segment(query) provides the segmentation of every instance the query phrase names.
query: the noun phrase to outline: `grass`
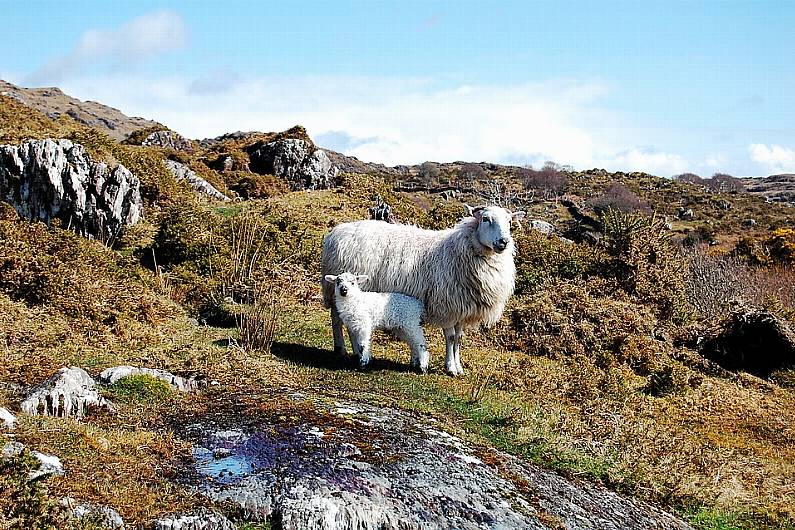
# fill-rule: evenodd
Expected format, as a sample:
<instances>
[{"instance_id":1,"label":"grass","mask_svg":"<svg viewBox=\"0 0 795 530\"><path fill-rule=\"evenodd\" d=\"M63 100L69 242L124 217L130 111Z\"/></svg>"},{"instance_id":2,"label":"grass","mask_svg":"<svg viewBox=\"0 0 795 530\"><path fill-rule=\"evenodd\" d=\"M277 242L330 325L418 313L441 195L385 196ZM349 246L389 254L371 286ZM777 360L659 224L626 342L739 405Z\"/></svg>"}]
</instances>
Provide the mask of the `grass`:
<instances>
[{"instance_id":1,"label":"grass","mask_svg":"<svg viewBox=\"0 0 795 530\"><path fill-rule=\"evenodd\" d=\"M128 403L132 402L153 403L160 403L170 400L174 394L172 387L166 382L149 375L133 375L118 380L109 387L108 392L109 396L114 402L118 401Z\"/></svg>"}]
</instances>

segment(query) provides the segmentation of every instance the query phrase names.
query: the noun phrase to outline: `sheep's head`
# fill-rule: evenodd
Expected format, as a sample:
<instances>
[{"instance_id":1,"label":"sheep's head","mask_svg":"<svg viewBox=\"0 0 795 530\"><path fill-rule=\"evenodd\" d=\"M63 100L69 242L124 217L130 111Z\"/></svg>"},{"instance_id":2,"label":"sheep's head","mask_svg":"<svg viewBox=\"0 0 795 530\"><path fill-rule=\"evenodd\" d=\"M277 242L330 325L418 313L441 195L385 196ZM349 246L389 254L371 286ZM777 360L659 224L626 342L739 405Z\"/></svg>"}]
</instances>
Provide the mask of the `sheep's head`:
<instances>
[{"instance_id":1,"label":"sheep's head","mask_svg":"<svg viewBox=\"0 0 795 530\"><path fill-rule=\"evenodd\" d=\"M476 231L476 235L479 243L483 246L492 250L497 253L501 253L512 244L511 227L514 220L518 221L525 217L525 211L511 212L504 208L497 206L482 206L473 209L469 208L469 214L477 220L478 225Z\"/></svg>"},{"instance_id":2,"label":"sheep's head","mask_svg":"<svg viewBox=\"0 0 795 530\"><path fill-rule=\"evenodd\" d=\"M359 290L361 285L369 278L365 275L355 275L345 272L337 276L333 275L327 275L324 277L326 281L335 285L335 292L344 298L351 291Z\"/></svg>"}]
</instances>

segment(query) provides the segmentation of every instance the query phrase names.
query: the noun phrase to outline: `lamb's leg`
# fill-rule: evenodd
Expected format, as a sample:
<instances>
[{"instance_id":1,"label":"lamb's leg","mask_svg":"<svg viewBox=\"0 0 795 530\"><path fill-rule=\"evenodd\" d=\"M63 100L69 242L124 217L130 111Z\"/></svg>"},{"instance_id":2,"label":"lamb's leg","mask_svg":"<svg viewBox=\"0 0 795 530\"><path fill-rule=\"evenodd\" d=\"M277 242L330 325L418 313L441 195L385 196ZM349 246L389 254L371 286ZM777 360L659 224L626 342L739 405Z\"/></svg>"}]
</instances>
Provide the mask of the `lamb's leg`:
<instances>
[{"instance_id":1,"label":"lamb's leg","mask_svg":"<svg viewBox=\"0 0 795 530\"><path fill-rule=\"evenodd\" d=\"M417 369L424 374L428 372L429 358L429 354L424 334L421 327L416 329L407 329L402 332L404 339L409 345L411 349L411 364L412 368Z\"/></svg>"},{"instance_id":2,"label":"lamb's leg","mask_svg":"<svg viewBox=\"0 0 795 530\"><path fill-rule=\"evenodd\" d=\"M462 375L464 372L461 362L460 352L461 342L463 335L463 327L461 323L457 323L454 328L455 332L454 345L454 356L457 374Z\"/></svg>"},{"instance_id":3,"label":"lamb's leg","mask_svg":"<svg viewBox=\"0 0 795 530\"><path fill-rule=\"evenodd\" d=\"M348 332L348 336L351 343L351 347L353 352L353 355L357 356L361 356L362 348L361 344L359 340L359 336L353 331L349 327Z\"/></svg>"},{"instance_id":4,"label":"lamb's leg","mask_svg":"<svg viewBox=\"0 0 795 530\"><path fill-rule=\"evenodd\" d=\"M359 345L361 354L359 364L361 369L367 368L371 360L371 342L372 330L368 329L364 329L356 334L357 338L357 342Z\"/></svg>"},{"instance_id":5,"label":"lamb's leg","mask_svg":"<svg viewBox=\"0 0 795 530\"><path fill-rule=\"evenodd\" d=\"M456 334L454 326L450 328L444 328L445 343L446 349L446 359L445 357L446 371L451 375L458 375L457 367L455 360L454 343Z\"/></svg>"},{"instance_id":6,"label":"lamb's leg","mask_svg":"<svg viewBox=\"0 0 795 530\"><path fill-rule=\"evenodd\" d=\"M342 320L340 317L335 305L332 304L331 311L331 320L334 342L334 354L343 357L347 356L347 352L343 332Z\"/></svg>"}]
</instances>

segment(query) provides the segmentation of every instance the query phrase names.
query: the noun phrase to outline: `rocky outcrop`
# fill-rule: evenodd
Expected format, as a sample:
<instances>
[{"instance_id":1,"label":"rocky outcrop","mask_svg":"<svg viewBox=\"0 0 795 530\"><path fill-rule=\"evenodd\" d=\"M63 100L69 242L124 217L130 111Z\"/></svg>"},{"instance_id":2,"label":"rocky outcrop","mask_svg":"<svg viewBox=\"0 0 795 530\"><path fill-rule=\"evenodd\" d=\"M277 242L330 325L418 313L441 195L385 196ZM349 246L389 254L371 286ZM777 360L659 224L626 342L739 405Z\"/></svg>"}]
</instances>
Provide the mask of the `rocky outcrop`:
<instances>
[{"instance_id":1,"label":"rocky outcrop","mask_svg":"<svg viewBox=\"0 0 795 530\"><path fill-rule=\"evenodd\" d=\"M386 202L380 194L377 194L375 198L375 204L368 211L371 220L377 220L384 221L388 223L396 223L396 220L392 212L391 206Z\"/></svg>"},{"instance_id":2,"label":"rocky outcrop","mask_svg":"<svg viewBox=\"0 0 795 530\"><path fill-rule=\"evenodd\" d=\"M95 382L91 376L81 368L75 367L63 367L55 375L33 389L21 404L21 408L26 414L62 417L72 417L81 418L91 409L100 409L113 410L113 405L105 399L97 392Z\"/></svg>"},{"instance_id":3,"label":"rocky outcrop","mask_svg":"<svg viewBox=\"0 0 795 530\"><path fill-rule=\"evenodd\" d=\"M36 451L30 451L31 455L39 461L39 467L30 471L28 475L28 480L34 480L51 475L64 475L64 469L60 459L56 456L46 454ZM17 457L22 454L25 449L24 443L16 442L8 442L0 448L0 461Z\"/></svg>"},{"instance_id":4,"label":"rocky outcrop","mask_svg":"<svg viewBox=\"0 0 795 530\"><path fill-rule=\"evenodd\" d=\"M0 428L7 431L14 430L16 426L17 419L11 412L4 408L0 406Z\"/></svg>"},{"instance_id":5,"label":"rocky outcrop","mask_svg":"<svg viewBox=\"0 0 795 530\"><path fill-rule=\"evenodd\" d=\"M527 227L533 230L538 231L546 235L552 235L555 231L555 227L550 223L542 220L536 219L531 219L526 222Z\"/></svg>"},{"instance_id":6,"label":"rocky outcrop","mask_svg":"<svg viewBox=\"0 0 795 530\"><path fill-rule=\"evenodd\" d=\"M259 411L278 411L272 416L242 411L231 417L210 413L206 420L188 424L183 431L194 444L194 468L187 471L183 480L214 501L237 504L246 519L267 520L284 529L356 530L456 528L462 530L519 528L530 529L689 529L687 524L662 510L621 496L602 487L569 479L495 450L475 447L448 433L435 424L402 411L363 404L294 395L281 398L297 405L256 403Z\"/></svg>"},{"instance_id":7,"label":"rocky outcrop","mask_svg":"<svg viewBox=\"0 0 795 530\"><path fill-rule=\"evenodd\" d=\"M164 162L169 170L174 176L177 181L185 181L196 191L216 199L226 201L231 200L227 196L218 190L204 179L200 177L188 167L183 164L172 160L166 159Z\"/></svg>"},{"instance_id":8,"label":"rocky outcrop","mask_svg":"<svg viewBox=\"0 0 795 530\"><path fill-rule=\"evenodd\" d=\"M46 139L29 141L19 145L0 145L0 199L10 203L23 218L43 220L47 222L57 218L67 227L82 235L107 241L116 237L124 226L135 224L143 213L139 179L121 164L112 169L105 163L93 161L82 146L65 139Z\"/></svg>"},{"instance_id":9,"label":"rocky outcrop","mask_svg":"<svg viewBox=\"0 0 795 530\"><path fill-rule=\"evenodd\" d=\"M329 188L335 185L338 171L324 151L313 146L311 142L301 139L279 139L257 147L249 153L251 171L262 174L271 174L287 180L293 189L302 190L307 189L311 190Z\"/></svg>"},{"instance_id":10,"label":"rocky outcrop","mask_svg":"<svg viewBox=\"0 0 795 530\"><path fill-rule=\"evenodd\" d=\"M146 375L163 381L167 383L177 390L184 392L196 390L205 387L206 383L197 379L180 377L163 370L145 368L141 368L130 366L119 366L117 367L109 368L100 373L98 380L103 384L108 385L112 384L121 379L136 375Z\"/></svg>"},{"instance_id":11,"label":"rocky outcrop","mask_svg":"<svg viewBox=\"0 0 795 530\"><path fill-rule=\"evenodd\" d=\"M85 502L81 502L69 497L64 497L59 503L68 511L69 515L72 520L86 524L88 528L92 528L110 530L119 530L125 527L124 521L118 512L114 509L108 506Z\"/></svg>"},{"instance_id":12,"label":"rocky outcrop","mask_svg":"<svg viewBox=\"0 0 795 530\"><path fill-rule=\"evenodd\" d=\"M142 141L141 145L158 147L178 151L189 152L193 152L193 146L190 141L181 135L171 130L160 130L151 133Z\"/></svg>"}]
</instances>

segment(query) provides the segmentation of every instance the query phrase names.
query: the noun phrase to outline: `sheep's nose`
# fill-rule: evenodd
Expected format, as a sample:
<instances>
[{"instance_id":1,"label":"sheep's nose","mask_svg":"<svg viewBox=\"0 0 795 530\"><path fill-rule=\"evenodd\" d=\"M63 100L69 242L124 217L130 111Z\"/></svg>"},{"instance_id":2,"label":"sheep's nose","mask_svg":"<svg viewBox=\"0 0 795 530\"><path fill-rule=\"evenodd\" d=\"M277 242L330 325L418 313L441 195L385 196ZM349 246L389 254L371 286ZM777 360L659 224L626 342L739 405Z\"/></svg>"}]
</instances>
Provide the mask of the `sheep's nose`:
<instances>
[{"instance_id":1,"label":"sheep's nose","mask_svg":"<svg viewBox=\"0 0 795 530\"><path fill-rule=\"evenodd\" d=\"M501 238L497 240L497 247L502 250L506 248L508 244L508 240L505 238Z\"/></svg>"}]
</instances>

